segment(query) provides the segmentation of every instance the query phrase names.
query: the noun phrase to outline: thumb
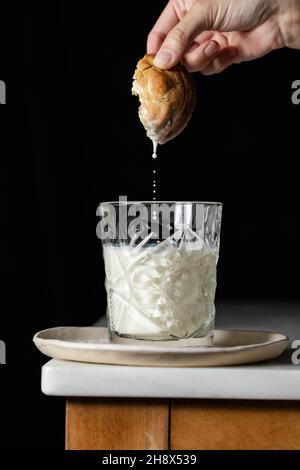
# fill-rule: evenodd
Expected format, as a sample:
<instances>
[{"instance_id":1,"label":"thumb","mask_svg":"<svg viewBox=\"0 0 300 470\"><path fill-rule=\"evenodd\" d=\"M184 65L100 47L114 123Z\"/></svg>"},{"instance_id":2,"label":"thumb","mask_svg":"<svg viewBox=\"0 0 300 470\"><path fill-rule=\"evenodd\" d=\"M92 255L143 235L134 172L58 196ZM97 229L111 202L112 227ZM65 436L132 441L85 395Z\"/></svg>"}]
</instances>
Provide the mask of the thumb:
<instances>
[{"instance_id":1,"label":"thumb","mask_svg":"<svg viewBox=\"0 0 300 470\"><path fill-rule=\"evenodd\" d=\"M203 31L211 29L214 22L216 1L211 0L209 1L196 1L192 7L181 20L168 34L155 57L154 61L154 65L160 68L165 69L170 68L178 63L184 54L189 48L195 37Z\"/></svg>"}]
</instances>

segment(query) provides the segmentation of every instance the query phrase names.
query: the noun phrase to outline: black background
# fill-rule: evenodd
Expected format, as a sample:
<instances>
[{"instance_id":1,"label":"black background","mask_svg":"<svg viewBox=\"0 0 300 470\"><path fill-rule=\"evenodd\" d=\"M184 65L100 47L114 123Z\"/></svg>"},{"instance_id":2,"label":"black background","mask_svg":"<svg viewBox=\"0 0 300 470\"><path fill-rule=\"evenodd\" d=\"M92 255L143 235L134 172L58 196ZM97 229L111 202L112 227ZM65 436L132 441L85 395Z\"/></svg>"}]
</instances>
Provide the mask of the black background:
<instances>
[{"instance_id":1,"label":"black background","mask_svg":"<svg viewBox=\"0 0 300 470\"><path fill-rule=\"evenodd\" d=\"M137 117L138 100L131 96L131 78L137 61L145 52L146 36L165 2L71 2L54 0L50 2L24 2L12 5L1 4L1 46L0 79L7 82L7 106L0 106L1 236L1 271L3 276L0 338L7 343L7 364L0 370L1 398L1 447L27 449L64 448L64 399L44 397L40 391L40 367L46 361L30 342L34 332L44 328L65 324L88 325L105 313L104 275L100 243L95 234L97 205L101 201L118 199L119 195L127 195L128 199L151 200L152 172L151 146ZM156 162L159 200L220 200L224 205L217 299L299 300L299 198L298 153L300 108L291 103L291 82L299 78L300 51L282 50L254 62L234 66L220 75L207 77L195 74L198 91L197 109L189 126L179 137L159 149L159 156Z\"/></svg>"}]
</instances>

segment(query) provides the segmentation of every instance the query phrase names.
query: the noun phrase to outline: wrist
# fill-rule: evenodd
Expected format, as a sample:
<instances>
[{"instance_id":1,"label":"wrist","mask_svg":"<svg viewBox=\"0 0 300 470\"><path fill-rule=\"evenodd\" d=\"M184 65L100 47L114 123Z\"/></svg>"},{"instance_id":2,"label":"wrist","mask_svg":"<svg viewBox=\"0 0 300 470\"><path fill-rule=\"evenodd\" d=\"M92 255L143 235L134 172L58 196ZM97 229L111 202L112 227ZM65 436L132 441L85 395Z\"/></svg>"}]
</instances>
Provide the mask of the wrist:
<instances>
[{"instance_id":1,"label":"wrist","mask_svg":"<svg viewBox=\"0 0 300 470\"><path fill-rule=\"evenodd\" d=\"M283 46L291 48L300 49L300 0L280 0L279 4L278 21L283 43Z\"/></svg>"}]
</instances>

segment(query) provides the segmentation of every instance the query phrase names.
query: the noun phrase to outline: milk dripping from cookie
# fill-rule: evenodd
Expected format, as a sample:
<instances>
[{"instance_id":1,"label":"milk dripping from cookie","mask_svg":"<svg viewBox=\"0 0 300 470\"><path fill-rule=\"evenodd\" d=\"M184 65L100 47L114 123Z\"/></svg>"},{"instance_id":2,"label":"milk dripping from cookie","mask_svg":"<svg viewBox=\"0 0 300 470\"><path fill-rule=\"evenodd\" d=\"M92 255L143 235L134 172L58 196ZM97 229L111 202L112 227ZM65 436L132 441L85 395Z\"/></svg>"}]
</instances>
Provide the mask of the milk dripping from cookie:
<instances>
[{"instance_id":1,"label":"milk dripping from cookie","mask_svg":"<svg viewBox=\"0 0 300 470\"><path fill-rule=\"evenodd\" d=\"M153 195L152 196L153 201L157 200L156 199L156 169L153 169L153 173L152 188ZM152 158L155 159L157 158L157 150L158 142L153 140L152 141L153 145L153 149Z\"/></svg>"}]
</instances>

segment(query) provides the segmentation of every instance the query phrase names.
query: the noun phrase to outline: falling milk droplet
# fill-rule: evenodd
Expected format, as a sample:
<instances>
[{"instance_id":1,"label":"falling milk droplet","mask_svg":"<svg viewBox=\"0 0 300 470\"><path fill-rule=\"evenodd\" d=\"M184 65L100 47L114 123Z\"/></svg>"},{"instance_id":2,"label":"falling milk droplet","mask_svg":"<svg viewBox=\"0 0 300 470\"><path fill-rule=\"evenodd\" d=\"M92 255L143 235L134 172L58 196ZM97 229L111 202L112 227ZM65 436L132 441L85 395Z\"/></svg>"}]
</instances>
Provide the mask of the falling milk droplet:
<instances>
[{"instance_id":1,"label":"falling milk droplet","mask_svg":"<svg viewBox=\"0 0 300 470\"><path fill-rule=\"evenodd\" d=\"M152 143L153 141L153 151L152 158L156 159L157 157L157 150L158 142L157 142L153 140Z\"/></svg>"}]
</instances>

